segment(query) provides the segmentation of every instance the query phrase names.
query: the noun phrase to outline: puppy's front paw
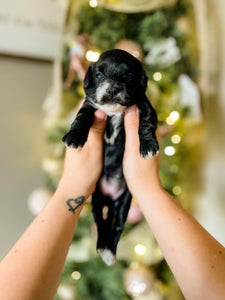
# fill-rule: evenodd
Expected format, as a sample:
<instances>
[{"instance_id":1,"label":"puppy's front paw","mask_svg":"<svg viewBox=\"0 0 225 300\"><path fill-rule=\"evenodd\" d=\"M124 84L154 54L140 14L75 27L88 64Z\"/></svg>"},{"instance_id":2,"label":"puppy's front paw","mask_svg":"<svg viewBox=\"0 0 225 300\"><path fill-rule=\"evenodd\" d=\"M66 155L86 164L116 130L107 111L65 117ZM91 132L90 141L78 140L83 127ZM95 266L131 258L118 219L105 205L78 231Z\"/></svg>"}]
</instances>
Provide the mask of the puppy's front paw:
<instances>
[{"instance_id":1,"label":"puppy's front paw","mask_svg":"<svg viewBox=\"0 0 225 300\"><path fill-rule=\"evenodd\" d=\"M62 139L66 146L77 148L79 148L83 146L87 139L87 137L83 135L82 135L76 130L70 130Z\"/></svg>"},{"instance_id":2,"label":"puppy's front paw","mask_svg":"<svg viewBox=\"0 0 225 300\"><path fill-rule=\"evenodd\" d=\"M151 142L142 141L140 144L140 154L143 158L148 159L149 159L153 156L157 154L159 150L158 142L156 141L149 141Z\"/></svg>"}]
</instances>

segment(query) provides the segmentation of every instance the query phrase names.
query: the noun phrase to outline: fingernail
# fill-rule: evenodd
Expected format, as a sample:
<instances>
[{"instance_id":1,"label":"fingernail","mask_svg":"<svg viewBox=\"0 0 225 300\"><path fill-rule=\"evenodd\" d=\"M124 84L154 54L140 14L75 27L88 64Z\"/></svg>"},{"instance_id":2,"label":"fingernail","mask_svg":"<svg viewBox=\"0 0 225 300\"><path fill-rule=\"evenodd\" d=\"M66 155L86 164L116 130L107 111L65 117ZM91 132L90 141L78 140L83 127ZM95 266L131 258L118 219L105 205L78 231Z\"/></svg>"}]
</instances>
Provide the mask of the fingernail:
<instances>
[{"instance_id":1,"label":"fingernail","mask_svg":"<svg viewBox=\"0 0 225 300\"><path fill-rule=\"evenodd\" d=\"M102 121L106 121L107 116L106 115L103 111L99 110L95 111L94 115L95 113L95 117L98 117L96 118Z\"/></svg>"},{"instance_id":2,"label":"fingernail","mask_svg":"<svg viewBox=\"0 0 225 300\"><path fill-rule=\"evenodd\" d=\"M138 107L135 105L134 105L130 107L126 110L126 114L137 114L138 112Z\"/></svg>"}]
</instances>

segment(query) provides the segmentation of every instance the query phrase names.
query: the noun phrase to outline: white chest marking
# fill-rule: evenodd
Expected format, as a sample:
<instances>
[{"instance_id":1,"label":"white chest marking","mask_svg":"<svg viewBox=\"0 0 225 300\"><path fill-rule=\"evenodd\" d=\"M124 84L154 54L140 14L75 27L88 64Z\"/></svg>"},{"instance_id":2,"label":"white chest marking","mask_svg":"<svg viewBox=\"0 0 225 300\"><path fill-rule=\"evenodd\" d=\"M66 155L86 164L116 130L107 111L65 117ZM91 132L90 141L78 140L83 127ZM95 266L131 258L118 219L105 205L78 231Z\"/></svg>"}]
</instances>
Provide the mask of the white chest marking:
<instances>
[{"instance_id":1,"label":"white chest marking","mask_svg":"<svg viewBox=\"0 0 225 300\"><path fill-rule=\"evenodd\" d=\"M105 142L112 145L113 143L114 145L114 143L119 131L119 128L121 124L123 118L123 114L117 114L113 115L111 120L113 128L113 132L111 136L108 138L105 132L104 138Z\"/></svg>"},{"instance_id":2,"label":"white chest marking","mask_svg":"<svg viewBox=\"0 0 225 300\"><path fill-rule=\"evenodd\" d=\"M121 105L117 103L113 104L105 104L101 105L99 104L95 104L96 107L101 110L105 112L108 116L119 115L120 115L125 111L126 107Z\"/></svg>"},{"instance_id":3,"label":"white chest marking","mask_svg":"<svg viewBox=\"0 0 225 300\"><path fill-rule=\"evenodd\" d=\"M96 90L96 97L97 103L93 103L94 106L99 109L103 111L108 115L110 116L116 114L120 114L124 112L126 108L126 107L118 103L114 103L100 104L103 98L107 93L107 91L110 87L110 83L106 81L104 83L99 86ZM122 97L122 94L120 93L116 96L120 98Z\"/></svg>"},{"instance_id":4,"label":"white chest marking","mask_svg":"<svg viewBox=\"0 0 225 300\"><path fill-rule=\"evenodd\" d=\"M99 86L96 90L96 98L99 103L101 101L103 97L106 93L107 90L110 86L109 82L105 81L104 83Z\"/></svg>"}]
</instances>

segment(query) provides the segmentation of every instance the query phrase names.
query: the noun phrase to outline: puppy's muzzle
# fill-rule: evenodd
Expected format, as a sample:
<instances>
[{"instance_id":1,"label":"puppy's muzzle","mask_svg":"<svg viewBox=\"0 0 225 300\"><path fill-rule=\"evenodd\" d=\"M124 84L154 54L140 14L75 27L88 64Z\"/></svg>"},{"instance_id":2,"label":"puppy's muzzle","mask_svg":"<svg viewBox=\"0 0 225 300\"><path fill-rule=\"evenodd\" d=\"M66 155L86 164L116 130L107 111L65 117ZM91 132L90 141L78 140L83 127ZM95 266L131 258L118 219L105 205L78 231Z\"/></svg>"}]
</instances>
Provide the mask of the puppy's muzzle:
<instances>
[{"instance_id":1,"label":"puppy's muzzle","mask_svg":"<svg viewBox=\"0 0 225 300\"><path fill-rule=\"evenodd\" d=\"M117 96L122 90L122 87L118 84L114 84L116 85L113 85L106 90L106 94L104 95L112 99L113 98Z\"/></svg>"},{"instance_id":2,"label":"puppy's muzzle","mask_svg":"<svg viewBox=\"0 0 225 300\"><path fill-rule=\"evenodd\" d=\"M105 91L102 97L100 102L101 104L112 103L116 103L120 102L121 98L121 97L123 94L123 89L121 85L117 84L112 85L110 84Z\"/></svg>"}]
</instances>

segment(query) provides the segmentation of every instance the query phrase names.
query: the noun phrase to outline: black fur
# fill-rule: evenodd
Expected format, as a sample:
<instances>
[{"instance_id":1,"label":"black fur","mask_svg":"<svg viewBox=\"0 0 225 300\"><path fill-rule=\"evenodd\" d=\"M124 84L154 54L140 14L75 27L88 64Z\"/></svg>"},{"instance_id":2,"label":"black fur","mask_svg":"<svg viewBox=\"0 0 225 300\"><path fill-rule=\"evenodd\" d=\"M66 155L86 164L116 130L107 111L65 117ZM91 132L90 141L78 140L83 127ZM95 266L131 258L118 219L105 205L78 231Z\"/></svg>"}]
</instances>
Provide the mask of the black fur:
<instances>
[{"instance_id":1,"label":"black fur","mask_svg":"<svg viewBox=\"0 0 225 300\"><path fill-rule=\"evenodd\" d=\"M113 255L115 255L118 242L129 210L131 199L131 195L128 189L123 175L122 164L125 140L125 135L123 123L123 111L120 118L114 111L114 105L112 111L107 111L109 104L113 105L119 104L118 109L122 108L122 111L134 104L138 106L140 114L139 136L140 140L140 154L146 158L157 153L159 148L155 133L157 125L157 117L154 109L145 95L147 83L147 77L140 62L131 55L122 50L111 50L103 53L98 62L91 64L84 79L84 87L86 95L86 99L75 120L72 124L69 132L63 137L63 141L69 146L77 148L83 146L87 139L90 127L93 123L94 115L94 111L99 108L106 111L108 116L105 134L104 153L104 163L103 170L95 191L92 197L92 209L94 218L97 225L98 233L97 249L100 254L106 249L110 250ZM116 190L120 192L116 198L104 188L105 181L108 189L112 181L115 184ZM103 208L108 207L107 219L103 215ZM111 261L105 263L111 264L115 261Z\"/></svg>"}]
</instances>

